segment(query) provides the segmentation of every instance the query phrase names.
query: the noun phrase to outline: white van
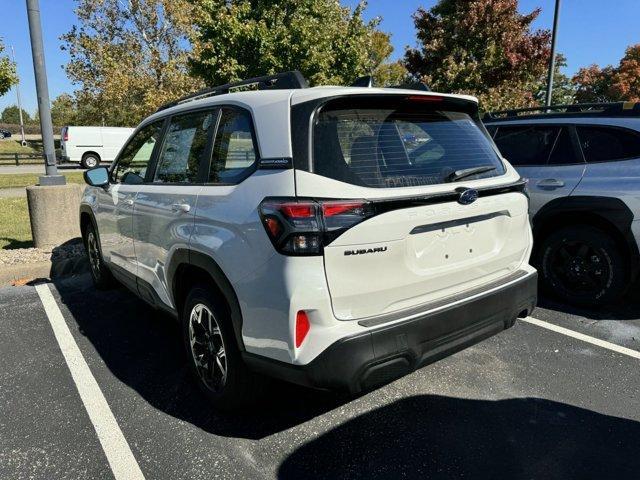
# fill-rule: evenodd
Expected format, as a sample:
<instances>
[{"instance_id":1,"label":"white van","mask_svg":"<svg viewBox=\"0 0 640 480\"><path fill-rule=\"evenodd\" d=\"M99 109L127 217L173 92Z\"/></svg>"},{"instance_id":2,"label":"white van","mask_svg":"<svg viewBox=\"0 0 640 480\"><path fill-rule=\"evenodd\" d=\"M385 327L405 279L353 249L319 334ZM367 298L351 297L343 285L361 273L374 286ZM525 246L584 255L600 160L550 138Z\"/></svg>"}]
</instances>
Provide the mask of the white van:
<instances>
[{"instance_id":1,"label":"white van","mask_svg":"<svg viewBox=\"0 0 640 480\"><path fill-rule=\"evenodd\" d=\"M61 140L62 160L69 162L79 162L85 168L91 168L96 166L101 162L109 162L113 161L125 142L134 130L133 128L113 127L83 126L64 126L61 131Z\"/></svg>"}]
</instances>

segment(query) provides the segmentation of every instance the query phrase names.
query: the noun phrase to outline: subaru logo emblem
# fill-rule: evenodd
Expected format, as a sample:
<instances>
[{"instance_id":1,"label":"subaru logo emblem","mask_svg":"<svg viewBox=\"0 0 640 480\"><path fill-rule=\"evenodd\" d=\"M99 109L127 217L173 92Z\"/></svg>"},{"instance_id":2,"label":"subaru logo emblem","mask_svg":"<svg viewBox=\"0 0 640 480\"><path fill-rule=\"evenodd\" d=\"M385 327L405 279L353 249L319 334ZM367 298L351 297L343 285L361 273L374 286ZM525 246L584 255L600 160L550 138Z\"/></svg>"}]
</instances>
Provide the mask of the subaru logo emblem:
<instances>
[{"instance_id":1,"label":"subaru logo emblem","mask_svg":"<svg viewBox=\"0 0 640 480\"><path fill-rule=\"evenodd\" d=\"M476 201L479 195L477 190L473 189L465 189L460 191L460 195L457 202L463 205L468 205Z\"/></svg>"}]
</instances>

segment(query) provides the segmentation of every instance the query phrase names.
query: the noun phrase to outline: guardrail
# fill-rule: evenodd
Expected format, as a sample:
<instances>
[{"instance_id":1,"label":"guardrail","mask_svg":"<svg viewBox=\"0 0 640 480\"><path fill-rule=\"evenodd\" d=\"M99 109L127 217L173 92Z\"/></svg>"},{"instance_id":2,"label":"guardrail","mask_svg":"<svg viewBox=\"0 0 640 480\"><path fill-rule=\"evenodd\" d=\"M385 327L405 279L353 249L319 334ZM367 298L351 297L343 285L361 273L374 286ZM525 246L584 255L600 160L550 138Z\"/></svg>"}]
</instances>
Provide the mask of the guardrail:
<instances>
[{"instance_id":1,"label":"guardrail","mask_svg":"<svg viewBox=\"0 0 640 480\"><path fill-rule=\"evenodd\" d=\"M13 165L17 166L23 164L38 164L44 162L44 158L43 154L39 153L0 153L0 166Z\"/></svg>"}]
</instances>

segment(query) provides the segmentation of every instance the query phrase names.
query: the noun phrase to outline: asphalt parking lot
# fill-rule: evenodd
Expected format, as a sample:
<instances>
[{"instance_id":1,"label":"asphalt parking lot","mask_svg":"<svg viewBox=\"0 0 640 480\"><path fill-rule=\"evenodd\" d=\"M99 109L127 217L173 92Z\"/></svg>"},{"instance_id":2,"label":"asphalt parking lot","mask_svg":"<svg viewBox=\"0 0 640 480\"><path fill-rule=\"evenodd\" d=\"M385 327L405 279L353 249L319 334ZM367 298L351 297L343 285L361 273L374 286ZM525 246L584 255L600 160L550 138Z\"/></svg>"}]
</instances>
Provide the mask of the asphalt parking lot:
<instances>
[{"instance_id":1,"label":"asphalt parking lot","mask_svg":"<svg viewBox=\"0 0 640 480\"><path fill-rule=\"evenodd\" d=\"M154 311L123 289L104 292L94 290L87 275L49 285L0 288L0 479L146 478L151 479L203 478L578 478L639 478L640 465L640 304L629 298L616 309L584 313L546 302L532 315L539 322L519 321L515 327L468 349L356 399L275 383L250 411L233 415L213 412L188 379L177 324ZM42 291L52 291L54 305L43 305ZM95 384L83 375L81 355L87 365ZM68 327L70 337L60 345L59 332ZM104 413L96 424L95 411Z\"/></svg>"}]
</instances>

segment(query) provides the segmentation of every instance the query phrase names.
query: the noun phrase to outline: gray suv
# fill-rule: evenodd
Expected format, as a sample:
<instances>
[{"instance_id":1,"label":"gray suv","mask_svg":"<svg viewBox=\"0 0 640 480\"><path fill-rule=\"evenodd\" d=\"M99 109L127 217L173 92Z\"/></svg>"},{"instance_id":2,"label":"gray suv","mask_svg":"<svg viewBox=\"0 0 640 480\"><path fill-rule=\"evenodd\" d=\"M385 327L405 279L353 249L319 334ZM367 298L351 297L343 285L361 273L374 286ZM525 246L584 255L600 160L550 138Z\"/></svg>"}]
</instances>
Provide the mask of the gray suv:
<instances>
[{"instance_id":1,"label":"gray suv","mask_svg":"<svg viewBox=\"0 0 640 480\"><path fill-rule=\"evenodd\" d=\"M546 289L567 302L579 305L598 305L612 302L620 297L638 275L639 265L638 242L640 238L640 102L599 103L523 109L488 113L482 119L503 156L527 179L530 196L530 212L534 235L534 249L532 260L541 273L541 278Z\"/></svg>"}]
</instances>

